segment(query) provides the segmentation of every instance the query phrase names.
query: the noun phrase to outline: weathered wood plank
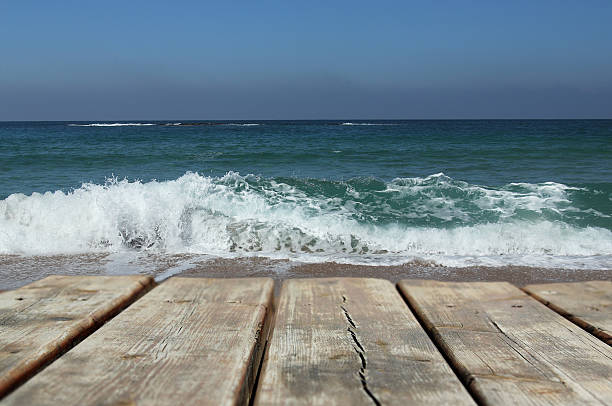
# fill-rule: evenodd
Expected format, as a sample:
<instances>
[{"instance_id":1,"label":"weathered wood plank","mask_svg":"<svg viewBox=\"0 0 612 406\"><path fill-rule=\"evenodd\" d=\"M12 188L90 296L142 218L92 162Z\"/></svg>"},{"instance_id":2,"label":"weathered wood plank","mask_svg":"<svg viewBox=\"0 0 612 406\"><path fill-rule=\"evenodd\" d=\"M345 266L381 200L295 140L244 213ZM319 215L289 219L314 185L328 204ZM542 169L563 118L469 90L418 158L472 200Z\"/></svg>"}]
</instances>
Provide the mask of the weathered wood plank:
<instances>
[{"instance_id":1,"label":"weathered wood plank","mask_svg":"<svg viewBox=\"0 0 612 406\"><path fill-rule=\"evenodd\" d=\"M612 404L612 349L602 342L510 284L503 282L460 283L410 280L400 282L399 287L419 317L430 331L474 396L484 404L511 404L556 405L583 404L595 405Z\"/></svg>"},{"instance_id":2,"label":"weathered wood plank","mask_svg":"<svg viewBox=\"0 0 612 406\"><path fill-rule=\"evenodd\" d=\"M36 404L87 405L125 405L132 404L155 405L189 405L196 404L229 405L247 402L266 337L266 317L273 299L273 280L264 278L236 279L171 278L154 289L9 396L5 400L8 405Z\"/></svg>"},{"instance_id":3,"label":"weathered wood plank","mask_svg":"<svg viewBox=\"0 0 612 406\"><path fill-rule=\"evenodd\" d=\"M51 276L13 291L6 291L0 294L0 397L9 392L42 367L69 349L73 345L137 298L153 284L152 278L145 276Z\"/></svg>"},{"instance_id":4,"label":"weathered wood plank","mask_svg":"<svg viewBox=\"0 0 612 406\"><path fill-rule=\"evenodd\" d=\"M612 281L590 281L586 282L560 283L529 285L522 288L529 294L560 314L601 339L608 344L612 346Z\"/></svg>"},{"instance_id":5,"label":"weathered wood plank","mask_svg":"<svg viewBox=\"0 0 612 406\"><path fill-rule=\"evenodd\" d=\"M275 324L255 399L255 405L271 405L282 404L303 405L441 404L474 404L472 399L418 323L392 284L384 280L361 278L330 278L326 279L296 279L285 281L282 286Z\"/></svg>"}]
</instances>

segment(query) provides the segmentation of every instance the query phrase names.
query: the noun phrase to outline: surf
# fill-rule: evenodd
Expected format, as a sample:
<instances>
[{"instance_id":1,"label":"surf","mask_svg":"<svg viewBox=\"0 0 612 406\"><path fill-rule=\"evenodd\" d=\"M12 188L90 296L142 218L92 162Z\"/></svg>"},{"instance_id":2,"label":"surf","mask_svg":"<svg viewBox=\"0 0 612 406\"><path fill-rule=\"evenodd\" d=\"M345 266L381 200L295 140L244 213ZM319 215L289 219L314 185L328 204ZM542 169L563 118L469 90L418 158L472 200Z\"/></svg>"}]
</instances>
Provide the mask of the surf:
<instances>
[{"instance_id":1,"label":"surf","mask_svg":"<svg viewBox=\"0 0 612 406\"><path fill-rule=\"evenodd\" d=\"M68 126L81 127L114 127L135 126L154 126L158 124L152 123L91 123L89 124L68 124Z\"/></svg>"},{"instance_id":2,"label":"surf","mask_svg":"<svg viewBox=\"0 0 612 406\"><path fill-rule=\"evenodd\" d=\"M388 182L371 178L360 178L347 181L289 178L266 178L229 172L225 176L213 177L189 172L174 180L143 182L110 178L103 184L86 183L74 190L12 195L0 201L0 254L45 255L105 252L149 252L159 254L203 254L224 257L258 256L307 262L333 262L360 264L391 265L421 260L448 266L496 266L513 265L605 269L612 259L612 231L604 226L608 216L601 211L577 207L571 196L582 189L553 182L538 184L510 184L500 188L489 188L452 179L440 173L420 178L399 178Z\"/></svg>"}]
</instances>

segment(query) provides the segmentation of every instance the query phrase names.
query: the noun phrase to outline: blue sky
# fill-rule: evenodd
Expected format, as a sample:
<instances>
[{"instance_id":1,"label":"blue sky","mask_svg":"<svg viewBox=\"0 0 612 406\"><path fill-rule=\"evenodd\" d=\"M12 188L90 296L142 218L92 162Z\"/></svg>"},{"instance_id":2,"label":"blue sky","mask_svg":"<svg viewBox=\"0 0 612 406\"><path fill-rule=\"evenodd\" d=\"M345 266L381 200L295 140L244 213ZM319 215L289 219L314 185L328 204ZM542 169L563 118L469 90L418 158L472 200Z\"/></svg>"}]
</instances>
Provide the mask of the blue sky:
<instances>
[{"instance_id":1,"label":"blue sky","mask_svg":"<svg viewBox=\"0 0 612 406\"><path fill-rule=\"evenodd\" d=\"M0 120L232 119L395 118L612 118L612 1L380 1L301 1L167 2L145 1L32 1L0 2Z\"/></svg>"}]
</instances>

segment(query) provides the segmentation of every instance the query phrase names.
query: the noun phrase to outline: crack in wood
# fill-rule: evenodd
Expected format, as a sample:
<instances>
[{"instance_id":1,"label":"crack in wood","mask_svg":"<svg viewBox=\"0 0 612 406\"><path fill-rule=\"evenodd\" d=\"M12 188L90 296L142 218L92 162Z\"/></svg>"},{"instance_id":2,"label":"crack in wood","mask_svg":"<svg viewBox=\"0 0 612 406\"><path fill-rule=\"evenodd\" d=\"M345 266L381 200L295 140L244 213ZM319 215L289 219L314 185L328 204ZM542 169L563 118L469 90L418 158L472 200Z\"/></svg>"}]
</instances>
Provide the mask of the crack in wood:
<instances>
[{"instance_id":1,"label":"crack in wood","mask_svg":"<svg viewBox=\"0 0 612 406\"><path fill-rule=\"evenodd\" d=\"M367 361L365 355L365 350L358 339L356 331L357 327L345 306L340 306L349 325L347 329L354 344L353 348L359 357L361 362L361 366L358 373L362 388L367 395L373 402L377 406L381 406L380 402L369 388L367 382L366 375ZM342 297L344 305L347 300L344 294Z\"/></svg>"}]
</instances>

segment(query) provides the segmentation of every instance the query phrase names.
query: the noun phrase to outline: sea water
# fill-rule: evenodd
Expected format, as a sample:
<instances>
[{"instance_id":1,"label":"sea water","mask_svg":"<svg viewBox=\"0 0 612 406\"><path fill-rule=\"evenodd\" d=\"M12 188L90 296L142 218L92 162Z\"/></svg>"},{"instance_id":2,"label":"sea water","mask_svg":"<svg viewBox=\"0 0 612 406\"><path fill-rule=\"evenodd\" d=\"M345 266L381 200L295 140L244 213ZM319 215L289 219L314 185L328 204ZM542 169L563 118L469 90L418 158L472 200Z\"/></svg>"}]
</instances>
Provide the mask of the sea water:
<instances>
[{"instance_id":1,"label":"sea water","mask_svg":"<svg viewBox=\"0 0 612 406\"><path fill-rule=\"evenodd\" d=\"M181 254L233 257L256 256L306 262L329 262L382 265L400 264L417 260L448 266L494 266L517 265L563 268L612 269L612 120L501 120L395 121L355 120L307 121L236 121L184 122L132 120L125 122L0 122L0 255L130 254L163 256Z\"/></svg>"}]
</instances>

